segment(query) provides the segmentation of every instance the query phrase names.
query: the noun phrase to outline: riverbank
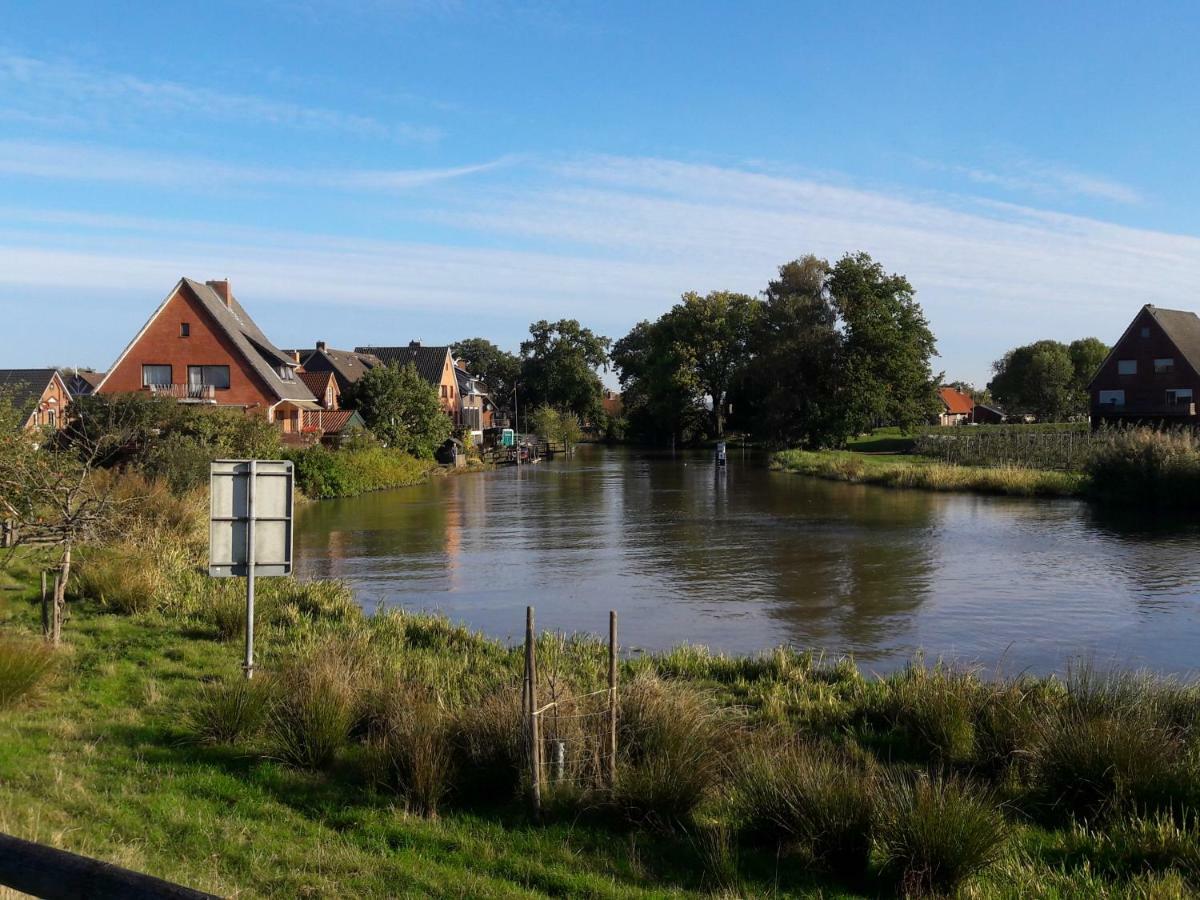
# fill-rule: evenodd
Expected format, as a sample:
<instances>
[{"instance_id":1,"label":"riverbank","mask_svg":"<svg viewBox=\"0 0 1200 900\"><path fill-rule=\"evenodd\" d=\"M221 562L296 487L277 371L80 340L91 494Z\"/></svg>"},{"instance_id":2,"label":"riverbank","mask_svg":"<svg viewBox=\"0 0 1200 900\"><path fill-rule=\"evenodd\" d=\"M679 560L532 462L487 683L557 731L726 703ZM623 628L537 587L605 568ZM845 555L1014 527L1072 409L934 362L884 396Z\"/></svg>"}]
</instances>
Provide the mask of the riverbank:
<instances>
[{"instance_id":1,"label":"riverbank","mask_svg":"<svg viewBox=\"0 0 1200 900\"><path fill-rule=\"evenodd\" d=\"M1085 474L1009 466L975 467L944 464L922 458L899 454L867 454L850 451L814 451L788 450L773 454L770 465L773 469L837 481L936 491L961 491L985 494L1034 497L1082 497L1088 489L1089 480Z\"/></svg>"},{"instance_id":2,"label":"riverbank","mask_svg":"<svg viewBox=\"0 0 1200 900\"><path fill-rule=\"evenodd\" d=\"M1188 813L1200 798L1200 770L1190 749L1200 737L1200 691L1166 681L1077 671L1067 678L985 682L970 673L919 666L882 680L867 676L847 660L825 660L790 649L755 657L717 657L693 646L621 661L618 787L610 790L595 762L605 745L604 645L598 640L540 636L539 697L561 704L542 721L548 761L559 739L568 750L561 781L547 783L543 820L528 816L519 708L521 653L435 616L389 613L365 618L343 586L264 578L258 627L260 672L248 689L238 670L241 653L237 582L204 580L214 596L166 598L147 611L127 616L86 597L76 600L50 677L0 713L0 829L224 895L288 896L876 896L906 888L974 896L1184 896L1200 884L1200 832ZM38 560L20 555L0 583L0 698L38 623L32 583Z\"/></svg>"}]
</instances>

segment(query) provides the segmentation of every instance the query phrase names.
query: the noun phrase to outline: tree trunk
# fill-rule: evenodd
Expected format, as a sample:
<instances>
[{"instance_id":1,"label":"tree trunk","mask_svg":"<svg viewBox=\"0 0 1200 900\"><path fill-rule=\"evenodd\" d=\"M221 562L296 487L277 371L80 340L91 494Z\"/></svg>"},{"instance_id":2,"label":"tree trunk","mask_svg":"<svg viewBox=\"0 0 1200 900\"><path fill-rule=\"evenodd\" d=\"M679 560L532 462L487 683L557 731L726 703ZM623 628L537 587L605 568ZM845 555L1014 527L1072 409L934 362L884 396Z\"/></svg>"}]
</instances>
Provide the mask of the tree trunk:
<instances>
[{"instance_id":1,"label":"tree trunk","mask_svg":"<svg viewBox=\"0 0 1200 900\"><path fill-rule=\"evenodd\" d=\"M66 606L65 596L71 567L72 547L71 543L66 543L60 565L60 573L55 585L52 630L52 645L56 647L60 645L62 626L65 618Z\"/></svg>"},{"instance_id":2,"label":"tree trunk","mask_svg":"<svg viewBox=\"0 0 1200 900\"><path fill-rule=\"evenodd\" d=\"M715 436L720 439L723 435L724 417L723 413L724 401L724 392L715 392L712 394L713 400L713 417L715 432Z\"/></svg>"}]
</instances>

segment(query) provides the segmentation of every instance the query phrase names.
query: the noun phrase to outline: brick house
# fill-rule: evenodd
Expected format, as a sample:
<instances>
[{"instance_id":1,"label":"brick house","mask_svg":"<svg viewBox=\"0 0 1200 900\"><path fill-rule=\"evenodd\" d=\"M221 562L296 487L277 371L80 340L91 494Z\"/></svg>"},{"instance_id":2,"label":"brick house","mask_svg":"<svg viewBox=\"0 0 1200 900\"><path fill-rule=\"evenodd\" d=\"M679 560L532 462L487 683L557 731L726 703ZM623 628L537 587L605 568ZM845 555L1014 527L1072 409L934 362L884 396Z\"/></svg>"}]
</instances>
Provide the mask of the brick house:
<instances>
[{"instance_id":1,"label":"brick house","mask_svg":"<svg viewBox=\"0 0 1200 900\"><path fill-rule=\"evenodd\" d=\"M368 353L329 348L325 341L317 341L314 349L304 349L285 351L303 367L304 371L309 373L330 372L335 376L340 394L346 393L355 382L368 370L384 364L381 360Z\"/></svg>"},{"instance_id":2,"label":"brick house","mask_svg":"<svg viewBox=\"0 0 1200 900\"><path fill-rule=\"evenodd\" d=\"M311 392L322 410L339 410L341 393L336 376L332 371L310 372L303 370L297 373L299 378Z\"/></svg>"},{"instance_id":3,"label":"brick house","mask_svg":"<svg viewBox=\"0 0 1200 900\"><path fill-rule=\"evenodd\" d=\"M938 417L938 424L942 426L950 426L967 424L973 421L974 401L970 396L951 387L943 386L938 391L942 409Z\"/></svg>"},{"instance_id":4,"label":"brick house","mask_svg":"<svg viewBox=\"0 0 1200 900\"><path fill-rule=\"evenodd\" d=\"M1193 312L1161 309L1147 303L1138 313L1114 346L1089 383L1091 421L1094 428L1104 424L1135 423L1155 425L1197 425L1196 396L1200 391L1200 318Z\"/></svg>"},{"instance_id":5,"label":"brick house","mask_svg":"<svg viewBox=\"0 0 1200 900\"><path fill-rule=\"evenodd\" d=\"M30 430L42 427L57 429L64 424L65 412L71 400L71 394L61 374L55 369L0 369L0 402L7 402L15 409L24 429Z\"/></svg>"},{"instance_id":6,"label":"brick house","mask_svg":"<svg viewBox=\"0 0 1200 900\"><path fill-rule=\"evenodd\" d=\"M233 295L228 280L199 282L184 277L179 281L111 367L95 389L98 394L141 392L172 398L181 403L237 408L279 424L284 434L300 436L303 412L320 408L315 396L297 375L298 363L270 342Z\"/></svg>"},{"instance_id":7,"label":"brick house","mask_svg":"<svg viewBox=\"0 0 1200 900\"><path fill-rule=\"evenodd\" d=\"M455 372L458 384L459 407L456 418L456 424L471 433L475 443L482 443L484 430L494 426L495 408L486 384L466 371L466 362L458 359L455 363Z\"/></svg>"},{"instance_id":8,"label":"brick house","mask_svg":"<svg viewBox=\"0 0 1200 900\"><path fill-rule=\"evenodd\" d=\"M397 347L356 347L354 353L376 359L384 364L402 368L411 363L416 367L418 374L437 390L442 408L456 424L461 424L461 413L458 380L454 361L449 346L424 346L418 341L412 341L409 345Z\"/></svg>"}]
</instances>

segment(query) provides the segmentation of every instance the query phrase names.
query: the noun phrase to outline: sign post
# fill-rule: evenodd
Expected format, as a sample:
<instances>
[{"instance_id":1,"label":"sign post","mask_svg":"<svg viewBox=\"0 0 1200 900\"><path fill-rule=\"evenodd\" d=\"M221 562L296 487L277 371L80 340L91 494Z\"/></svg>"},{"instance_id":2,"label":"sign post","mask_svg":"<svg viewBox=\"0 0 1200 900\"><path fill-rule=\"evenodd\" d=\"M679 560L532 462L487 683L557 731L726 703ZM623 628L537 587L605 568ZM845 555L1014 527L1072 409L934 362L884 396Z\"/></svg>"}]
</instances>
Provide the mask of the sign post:
<instances>
[{"instance_id":1,"label":"sign post","mask_svg":"<svg viewBox=\"0 0 1200 900\"><path fill-rule=\"evenodd\" d=\"M291 575L294 498L293 464L289 461L265 460L217 460L210 465L210 557L209 574L213 577L245 577L247 584L246 640L244 669L247 680L252 678L254 666L254 610L256 577Z\"/></svg>"}]
</instances>

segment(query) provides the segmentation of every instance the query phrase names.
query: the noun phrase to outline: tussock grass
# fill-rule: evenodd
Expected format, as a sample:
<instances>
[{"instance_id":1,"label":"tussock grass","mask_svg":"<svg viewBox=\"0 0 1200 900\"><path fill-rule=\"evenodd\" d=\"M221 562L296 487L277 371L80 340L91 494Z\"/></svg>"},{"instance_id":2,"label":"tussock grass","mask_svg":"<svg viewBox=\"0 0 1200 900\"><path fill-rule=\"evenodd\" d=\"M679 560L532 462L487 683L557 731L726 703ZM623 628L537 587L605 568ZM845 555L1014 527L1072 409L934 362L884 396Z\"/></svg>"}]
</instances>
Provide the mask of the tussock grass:
<instances>
[{"instance_id":1,"label":"tussock grass","mask_svg":"<svg viewBox=\"0 0 1200 900\"><path fill-rule=\"evenodd\" d=\"M1051 471L1014 466L974 467L922 462L905 459L882 460L848 452L787 450L773 455L771 464L774 469L832 480L900 488L912 488L942 492L956 491L1015 496L1059 497L1080 495L1087 488L1088 478L1078 473Z\"/></svg>"},{"instance_id":2,"label":"tussock grass","mask_svg":"<svg viewBox=\"0 0 1200 900\"><path fill-rule=\"evenodd\" d=\"M262 675L252 680L239 676L204 684L195 703L188 711L189 728L200 742L215 744L236 744L259 736L270 714L275 699L272 681Z\"/></svg>"},{"instance_id":3,"label":"tussock grass","mask_svg":"<svg viewBox=\"0 0 1200 900\"><path fill-rule=\"evenodd\" d=\"M876 831L876 849L884 872L893 876L904 893L911 895L947 894L955 891L967 879L994 864L1003 855L1011 831L991 793L955 776L893 775L884 782Z\"/></svg>"},{"instance_id":4,"label":"tussock grass","mask_svg":"<svg viewBox=\"0 0 1200 900\"><path fill-rule=\"evenodd\" d=\"M373 712L366 741L365 763L370 779L379 787L399 793L410 807L424 816L433 817L452 788L455 766L453 717L433 692L421 686L401 683L387 686Z\"/></svg>"},{"instance_id":5,"label":"tussock grass","mask_svg":"<svg viewBox=\"0 0 1200 900\"><path fill-rule=\"evenodd\" d=\"M0 709L9 708L35 696L46 683L53 672L56 661L53 649L40 640L15 636L0 636Z\"/></svg>"},{"instance_id":6,"label":"tussock grass","mask_svg":"<svg viewBox=\"0 0 1200 900\"><path fill-rule=\"evenodd\" d=\"M283 760L300 768L319 769L327 767L346 744L360 715L359 680L362 674L363 660L356 648L342 641L329 641L284 668L279 677L280 694L270 710L269 728L277 754Z\"/></svg>"}]
</instances>

